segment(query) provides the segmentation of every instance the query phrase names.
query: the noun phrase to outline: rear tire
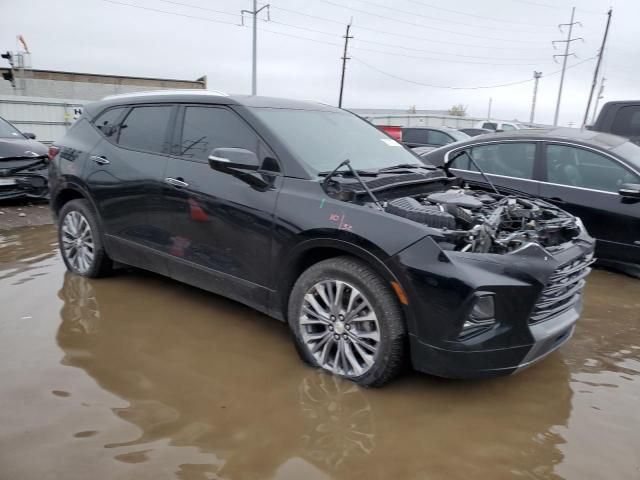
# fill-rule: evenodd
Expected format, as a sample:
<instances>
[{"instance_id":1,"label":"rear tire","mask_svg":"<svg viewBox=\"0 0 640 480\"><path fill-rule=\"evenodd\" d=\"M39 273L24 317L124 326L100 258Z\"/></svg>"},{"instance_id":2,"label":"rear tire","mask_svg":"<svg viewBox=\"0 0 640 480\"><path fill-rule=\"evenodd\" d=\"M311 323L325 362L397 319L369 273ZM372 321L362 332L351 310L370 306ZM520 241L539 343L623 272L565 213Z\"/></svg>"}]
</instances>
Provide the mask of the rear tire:
<instances>
[{"instance_id":1,"label":"rear tire","mask_svg":"<svg viewBox=\"0 0 640 480\"><path fill-rule=\"evenodd\" d=\"M76 199L70 201L63 206L59 214L58 229L58 241L63 260L68 270L79 275L92 278L102 277L111 273L113 269L113 263L106 253L102 239L102 233L96 215L88 201L84 199Z\"/></svg>"},{"instance_id":2,"label":"rear tire","mask_svg":"<svg viewBox=\"0 0 640 480\"><path fill-rule=\"evenodd\" d=\"M365 263L351 257L344 256L321 261L303 272L294 285L290 296L288 308L288 320L299 356L306 362L367 387L379 387L389 382L402 371L406 352L406 329L401 309L395 296L385 281Z\"/></svg>"}]
</instances>

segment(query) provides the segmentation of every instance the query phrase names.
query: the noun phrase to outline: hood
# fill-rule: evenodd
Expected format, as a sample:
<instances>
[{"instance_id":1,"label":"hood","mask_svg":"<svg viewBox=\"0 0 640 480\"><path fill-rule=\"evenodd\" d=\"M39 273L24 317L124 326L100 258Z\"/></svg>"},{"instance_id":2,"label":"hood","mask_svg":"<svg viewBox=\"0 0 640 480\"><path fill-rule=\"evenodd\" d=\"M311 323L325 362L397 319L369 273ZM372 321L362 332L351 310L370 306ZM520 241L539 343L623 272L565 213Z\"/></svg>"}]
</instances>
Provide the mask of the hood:
<instances>
[{"instance_id":1,"label":"hood","mask_svg":"<svg viewBox=\"0 0 640 480\"><path fill-rule=\"evenodd\" d=\"M0 161L14 157L35 157L46 156L48 152L48 148L43 144L34 140L23 138L0 138Z\"/></svg>"}]
</instances>

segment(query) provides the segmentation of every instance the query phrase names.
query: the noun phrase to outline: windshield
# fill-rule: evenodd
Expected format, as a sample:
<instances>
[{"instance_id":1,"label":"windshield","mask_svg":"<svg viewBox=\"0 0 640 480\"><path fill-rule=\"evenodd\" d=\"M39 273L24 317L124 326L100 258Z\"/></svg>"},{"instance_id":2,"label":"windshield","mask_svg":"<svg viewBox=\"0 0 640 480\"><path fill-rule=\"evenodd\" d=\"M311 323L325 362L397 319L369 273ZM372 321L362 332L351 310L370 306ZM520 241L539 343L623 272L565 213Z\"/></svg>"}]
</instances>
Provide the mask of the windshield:
<instances>
[{"instance_id":1,"label":"windshield","mask_svg":"<svg viewBox=\"0 0 640 480\"><path fill-rule=\"evenodd\" d=\"M14 127L4 119L0 118L0 138L17 138L24 139L23 135Z\"/></svg>"},{"instance_id":2,"label":"windshield","mask_svg":"<svg viewBox=\"0 0 640 480\"><path fill-rule=\"evenodd\" d=\"M627 141L612 149L611 148L611 152L618 155L626 160L636 171L640 171L640 147L633 142Z\"/></svg>"},{"instance_id":3,"label":"windshield","mask_svg":"<svg viewBox=\"0 0 640 480\"><path fill-rule=\"evenodd\" d=\"M418 158L408 151L399 143L387 136L371 124L350 113L341 111L300 110L288 109L262 108L254 107L252 110L292 152L297 159L307 165L317 173L331 171L342 161L349 159L353 168L360 170L375 170L402 164L411 164L422 165Z\"/></svg>"}]
</instances>

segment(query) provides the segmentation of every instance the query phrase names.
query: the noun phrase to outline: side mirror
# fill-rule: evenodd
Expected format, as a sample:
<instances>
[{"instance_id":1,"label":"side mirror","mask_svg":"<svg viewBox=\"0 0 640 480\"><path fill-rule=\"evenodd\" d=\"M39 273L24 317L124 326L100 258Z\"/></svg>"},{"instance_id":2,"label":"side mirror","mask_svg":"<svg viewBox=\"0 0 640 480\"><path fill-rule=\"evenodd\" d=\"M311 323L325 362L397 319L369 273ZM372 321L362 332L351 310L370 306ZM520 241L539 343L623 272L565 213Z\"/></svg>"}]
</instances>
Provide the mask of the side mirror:
<instances>
[{"instance_id":1,"label":"side mirror","mask_svg":"<svg viewBox=\"0 0 640 480\"><path fill-rule=\"evenodd\" d=\"M633 198L640 199L640 184L633 184L627 183L621 185L618 192L622 197L629 198Z\"/></svg>"},{"instance_id":2,"label":"side mirror","mask_svg":"<svg viewBox=\"0 0 640 480\"><path fill-rule=\"evenodd\" d=\"M255 153L245 149L237 148L216 148L208 158L211 168L218 170L231 168L236 169L254 171L259 169L260 165L259 159Z\"/></svg>"},{"instance_id":3,"label":"side mirror","mask_svg":"<svg viewBox=\"0 0 640 480\"><path fill-rule=\"evenodd\" d=\"M34 140L36 139L36 135L34 133L28 132L23 132L23 136L28 139Z\"/></svg>"}]
</instances>

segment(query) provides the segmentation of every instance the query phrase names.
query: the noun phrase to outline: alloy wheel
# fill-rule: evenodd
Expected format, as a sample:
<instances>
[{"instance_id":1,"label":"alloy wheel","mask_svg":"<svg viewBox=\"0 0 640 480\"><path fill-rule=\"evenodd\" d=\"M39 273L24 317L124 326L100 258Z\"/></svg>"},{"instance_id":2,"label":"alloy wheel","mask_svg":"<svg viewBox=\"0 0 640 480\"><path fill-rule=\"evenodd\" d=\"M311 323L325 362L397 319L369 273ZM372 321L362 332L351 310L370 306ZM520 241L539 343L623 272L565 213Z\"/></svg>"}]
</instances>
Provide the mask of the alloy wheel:
<instances>
[{"instance_id":1,"label":"alloy wheel","mask_svg":"<svg viewBox=\"0 0 640 480\"><path fill-rule=\"evenodd\" d=\"M349 283L338 280L327 280L316 283L305 294L299 321L300 331L305 346L321 367L336 374L349 377L356 377L365 374L374 364L380 343L380 330L377 316L368 299L359 290Z\"/></svg>"},{"instance_id":2,"label":"alloy wheel","mask_svg":"<svg viewBox=\"0 0 640 480\"><path fill-rule=\"evenodd\" d=\"M71 266L80 273L86 273L92 266L95 254L95 246L91 229L89 222L83 214L78 211L73 210L64 217L61 228L62 233L61 237L63 254Z\"/></svg>"}]
</instances>

